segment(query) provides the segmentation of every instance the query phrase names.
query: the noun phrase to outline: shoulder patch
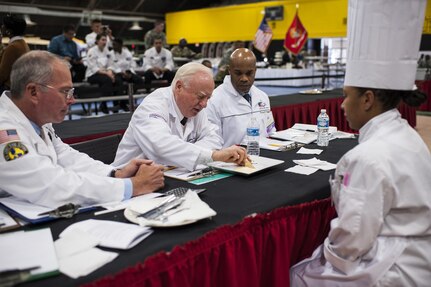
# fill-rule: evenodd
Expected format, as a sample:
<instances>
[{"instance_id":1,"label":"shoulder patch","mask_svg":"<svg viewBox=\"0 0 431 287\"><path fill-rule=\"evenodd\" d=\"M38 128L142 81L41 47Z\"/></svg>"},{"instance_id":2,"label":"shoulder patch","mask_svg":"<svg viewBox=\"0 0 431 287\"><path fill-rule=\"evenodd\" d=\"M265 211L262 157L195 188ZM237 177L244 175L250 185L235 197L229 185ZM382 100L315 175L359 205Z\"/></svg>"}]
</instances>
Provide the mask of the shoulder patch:
<instances>
[{"instance_id":1,"label":"shoulder patch","mask_svg":"<svg viewBox=\"0 0 431 287\"><path fill-rule=\"evenodd\" d=\"M1 144L14 141L19 141L20 139L17 133L16 129L8 129L6 130L0 130L0 144Z\"/></svg>"},{"instance_id":2,"label":"shoulder patch","mask_svg":"<svg viewBox=\"0 0 431 287\"><path fill-rule=\"evenodd\" d=\"M20 142L18 141L14 141L16 142L11 142L7 144L4 148L3 153L3 155L6 161L11 161L23 156L28 153L28 150L26 146Z\"/></svg>"}]
</instances>

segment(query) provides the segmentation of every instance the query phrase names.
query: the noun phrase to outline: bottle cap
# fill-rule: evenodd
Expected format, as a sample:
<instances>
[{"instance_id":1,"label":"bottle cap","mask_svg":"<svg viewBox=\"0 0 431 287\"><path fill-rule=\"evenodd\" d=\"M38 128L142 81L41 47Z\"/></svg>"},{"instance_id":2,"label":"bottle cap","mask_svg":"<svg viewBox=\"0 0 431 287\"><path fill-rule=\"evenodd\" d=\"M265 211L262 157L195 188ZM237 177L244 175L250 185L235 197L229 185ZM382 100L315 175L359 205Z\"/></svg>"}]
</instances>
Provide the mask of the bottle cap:
<instances>
[{"instance_id":1,"label":"bottle cap","mask_svg":"<svg viewBox=\"0 0 431 287\"><path fill-rule=\"evenodd\" d=\"M322 113L326 113L326 109L321 109L321 113L324 112Z\"/></svg>"}]
</instances>

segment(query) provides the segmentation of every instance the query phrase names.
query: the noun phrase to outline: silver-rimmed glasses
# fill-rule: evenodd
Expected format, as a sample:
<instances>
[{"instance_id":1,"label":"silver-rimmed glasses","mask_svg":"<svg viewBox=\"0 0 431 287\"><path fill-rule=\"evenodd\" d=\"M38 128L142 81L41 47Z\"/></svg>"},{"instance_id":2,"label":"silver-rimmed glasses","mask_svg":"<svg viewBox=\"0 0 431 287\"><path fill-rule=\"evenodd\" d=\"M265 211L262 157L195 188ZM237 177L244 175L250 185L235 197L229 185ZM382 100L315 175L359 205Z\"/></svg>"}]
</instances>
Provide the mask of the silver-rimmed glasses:
<instances>
[{"instance_id":1,"label":"silver-rimmed glasses","mask_svg":"<svg viewBox=\"0 0 431 287\"><path fill-rule=\"evenodd\" d=\"M53 89L65 95L66 99L66 100L70 100L75 97L74 90L75 90L74 88L66 89L59 89L46 84L37 83L37 84L48 88Z\"/></svg>"}]
</instances>

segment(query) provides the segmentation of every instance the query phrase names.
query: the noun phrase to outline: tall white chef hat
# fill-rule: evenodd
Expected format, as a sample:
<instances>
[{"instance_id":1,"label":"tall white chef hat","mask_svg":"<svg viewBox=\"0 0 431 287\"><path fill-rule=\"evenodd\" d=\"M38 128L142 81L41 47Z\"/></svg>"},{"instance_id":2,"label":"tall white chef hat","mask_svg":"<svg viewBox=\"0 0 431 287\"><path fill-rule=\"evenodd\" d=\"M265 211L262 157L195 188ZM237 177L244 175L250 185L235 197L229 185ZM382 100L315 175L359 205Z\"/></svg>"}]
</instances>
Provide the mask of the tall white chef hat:
<instances>
[{"instance_id":1,"label":"tall white chef hat","mask_svg":"<svg viewBox=\"0 0 431 287\"><path fill-rule=\"evenodd\" d=\"M414 84L418 54L424 19L426 0L349 0L348 15L348 48L345 80L344 85L349 86L397 90L411 90Z\"/></svg>"}]
</instances>

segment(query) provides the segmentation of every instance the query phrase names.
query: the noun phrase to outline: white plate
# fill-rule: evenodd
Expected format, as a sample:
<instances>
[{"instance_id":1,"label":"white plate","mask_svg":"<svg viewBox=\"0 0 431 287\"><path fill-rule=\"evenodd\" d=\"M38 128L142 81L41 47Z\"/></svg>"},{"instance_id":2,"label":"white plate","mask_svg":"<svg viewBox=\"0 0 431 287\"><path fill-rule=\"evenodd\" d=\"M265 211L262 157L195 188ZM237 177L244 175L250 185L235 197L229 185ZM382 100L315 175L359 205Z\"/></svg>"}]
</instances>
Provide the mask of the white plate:
<instances>
[{"instance_id":1,"label":"white plate","mask_svg":"<svg viewBox=\"0 0 431 287\"><path fill-rule=\"evenodd\" d=\"M299 91L300 94L305 94L309 95L318 94L322 94L322 91L319 89L310 89L312 90L307 90Z\"/></svg>"},{"instance_id":2,"label":"white plate","mask_svg":"<svg viewBox=\"0 0 431 287\"><path fill-rule=\"evenodd\" d=\"M158 227L171 227L187 225L195 222L198 220L191 220L174 223L167 221L168 222L164 222L153 220L149 220L147 225L146 223L145 226ZM139 225L140 221L138 217L137 218L138 213L135 212L128 208L127 207L124 211L124 215L130 222L135 223Z\"/></svg>"},{"instance_id":3,"label":"white plate","mask_svg":"<svg viewBox=\"0 0 431 287\"><path fill-rule=\"evenodd\" d=\"M247 167L238 165L234 163L214 162L208 163L208 166L212 166L214 168L224 171L228 172L241 174L246 175L250 175L277 165L284 163L284 161L265 157L257 156L250 156L254 168Z\"/></svg>"}]
</instances>

